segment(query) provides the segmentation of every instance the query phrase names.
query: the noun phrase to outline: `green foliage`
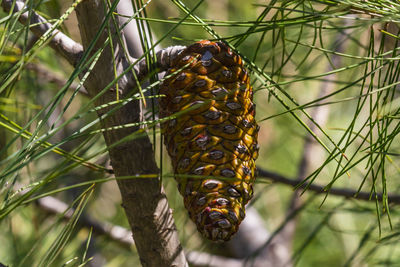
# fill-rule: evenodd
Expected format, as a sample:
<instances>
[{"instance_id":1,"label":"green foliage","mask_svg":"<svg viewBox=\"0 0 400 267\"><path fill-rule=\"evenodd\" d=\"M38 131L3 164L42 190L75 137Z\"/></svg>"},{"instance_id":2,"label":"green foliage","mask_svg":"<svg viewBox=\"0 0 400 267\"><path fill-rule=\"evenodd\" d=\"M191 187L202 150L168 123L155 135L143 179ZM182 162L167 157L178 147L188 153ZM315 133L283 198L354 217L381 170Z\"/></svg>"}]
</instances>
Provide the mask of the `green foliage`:
<instances>
[{"instance_id":1,"label":"green foliage","mask_svg":"<svg viewBox=\"0 0 400 267\"><path fill-rule=\"evenodd\" d=\"M257 118L261 128L259 140L261 148L258 166L297 179L306 140L312 138L308 169L302 180L304 184L313 183L325 186L326 195L318 196L306 190L301 199L304 206L300 213L293 248L293 260L299 266L333 266L348 265L395 266L399 261L399 207L390 203L389 193L396 193L400 185L400 147L399 34L399 5L397 1L273 1L257 4L247 1L212 1L173 0L144 2L133 1L146 62L153 63L155 46L185 45L201 39L223 39L243 57L251 73L257 106ZM94 100L79 92L78 75L88 74L101 51L92 57L86 52L75 70L48 46L50 32L36 42L27 26L17 22L17 15L1 12L0 23L0 226L0 263L12 266L23 266L28 262L34 266L83 266L94 256L107 262L107 266L122 266L140 264L135 248L123 246L79 224L79 217L88 214L99 221L128 226L120 204L119 192L107 169L107 150L101 135L102 130L95 113ZM184 248L214 252L224 251L223 246L205 242L189 220L173 180L166 152L162 150L156 112L157 103L148 94L156 95L157 78L150 78L151 88L144 86L133 98L146 97L148 134L152 136L158 162L162 168L164 183ZM259 178L253 205L262 216L268 229L273 232L287 222L286 214L293 191L284 186L266 183L265 179ZM76 23L71 15L75 7L63 1L27 1L27 9L41 11L56 27L77 37ZM75 208L69 220L44 212L36 202L38 197L53 195ZM329 194L329 189L340 187L371 193L371 202L345 199ZM109 12L106 19L114 23L117 14ZM50 76L43 76L38 66L48 70ZM375 193L382 193L382 201L375 198ZM61 79L65 85L54 82L54 77ZM109 103L117 108L124 102ZM134 133L130 138L137 138L141 133ZM105 45L113 46L109 39Z\"/></svg>"}]
</instances>

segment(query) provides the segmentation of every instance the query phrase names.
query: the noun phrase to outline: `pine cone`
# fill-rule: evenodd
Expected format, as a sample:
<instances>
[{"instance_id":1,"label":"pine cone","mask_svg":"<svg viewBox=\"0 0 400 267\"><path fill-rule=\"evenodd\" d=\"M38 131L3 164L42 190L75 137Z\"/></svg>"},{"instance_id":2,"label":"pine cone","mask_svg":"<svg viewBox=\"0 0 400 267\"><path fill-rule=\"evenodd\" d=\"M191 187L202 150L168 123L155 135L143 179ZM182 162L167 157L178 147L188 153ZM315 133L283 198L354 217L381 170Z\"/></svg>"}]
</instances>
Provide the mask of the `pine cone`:
<instances>
[{"instance_id":1,"label":"pine cone","mask_svg":"<svg viewBox=\"0 0 400 267\"><path fill-rule=\"evenodd\" d=\"M255 178L255 160L258 155L257 137L259 128L255 120L255 105L252 101L253 94L248 75L241 58L222 42L212 42L203 40L188 47L180 53L178 57L173 60L172 67L165 75L172 75L163 82L160 88L160 93L165 95L160 102L160 117L177 116L161 125L166 146L172 162L179 190L184 198L184 203L192 220L196 223L198 229L205 237L214 241L227 241L238 229L240 222L245 218L245 206L253 194L253 185Z\"/></svg>"}]
</instances>

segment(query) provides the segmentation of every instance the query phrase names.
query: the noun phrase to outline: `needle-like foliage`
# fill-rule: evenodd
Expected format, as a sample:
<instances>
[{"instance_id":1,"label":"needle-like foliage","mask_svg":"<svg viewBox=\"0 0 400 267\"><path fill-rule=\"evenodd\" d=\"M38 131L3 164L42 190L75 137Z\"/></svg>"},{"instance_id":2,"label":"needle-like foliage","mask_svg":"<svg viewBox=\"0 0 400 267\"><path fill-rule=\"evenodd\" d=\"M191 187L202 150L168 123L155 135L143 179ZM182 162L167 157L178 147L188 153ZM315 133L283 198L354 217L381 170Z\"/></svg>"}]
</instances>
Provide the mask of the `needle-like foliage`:
<instances>
[{"instance_id":1,"label":"needle-like foliage","mask_svg":"<svg viewBox=\"0 0 400 267\"><path fill-rule=\"evenodd\" d=\"M24 10L16 12L6 7L0 14L0 229L0 263L12 266L85 266L93 265L122 266L141 264L136 248L113 238L109 231L96 232L96 223L114 224L130 228L121 206L120 192L115 185L115 179L160 179L164 186L183 248L242 259L245 264L257 263L257 259L265 257L265 250L276 240L289 252L283 262L300 266L381 265L392 266L400 260L400 222L398 190L400 186L400 5L398 1L323 1L302 0L284 1L214 1L210 0L132 1L101 1L105 16L95 37L76 59L60 52L61 48L52 42L59 31L75 40L82 40L74 13L81 1L25 1ZM256 249L242 256L234 249L238 242L246 242L239 237L226 244L213 244L203 239L189 219L173 178L173 171L162 141L160 123L183 115L176 114L160 119L158 115L159 85L165 78L160 72L156 51L174 45L186 46L203 39L223 42L241 56L248 70L255 93L260 150L257 166L260 170L250 207L254 207L263 221L261 225L268 235ZM153 146L151 150L135 152L154 156L161 172L114 177L108 151L148 135ZM114 55L123 55L128 62L121 71L117 56L103 68L112 68L113 80L89 97L84 85L99 66L98 62L109 50ZM101 123L128 106L132 102L140 103L143 108L140 121L108 127ZM41 200L51 195L66 203L65 209L58 212L43 208ZM115 143L105 145L103 133L121 130L135 129L129 135ZM120 90L126 77L131 77L132 89L127 95ZM115 94L113 100L99 105L99 99L111 91ZM131 13L127 14L116 7L123 2L131 5ZM147 64L144 77L137 72L140 59ZM27 23L39 14L47 21L36 24ZM289 224L294 230L293 235L284 235ZM41 25L52 25L39 35ZM129 41L134 33L137 44Z\"/></svg>"}]
</instances>

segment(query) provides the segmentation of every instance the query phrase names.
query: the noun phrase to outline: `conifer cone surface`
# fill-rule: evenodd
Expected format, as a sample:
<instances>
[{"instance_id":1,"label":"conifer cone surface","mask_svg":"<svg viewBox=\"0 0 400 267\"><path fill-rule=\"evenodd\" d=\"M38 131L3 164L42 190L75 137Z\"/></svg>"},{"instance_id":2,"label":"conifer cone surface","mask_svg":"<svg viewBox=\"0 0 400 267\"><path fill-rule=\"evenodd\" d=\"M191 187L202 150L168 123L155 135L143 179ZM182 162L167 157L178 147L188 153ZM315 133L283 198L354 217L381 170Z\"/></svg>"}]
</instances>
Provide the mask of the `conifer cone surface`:
<instances>
[{"instance_id":1,"label":"conifer cone surface","mask_svg":"<svg viewBox=\"0 0 400 267\"><path fill-rule=\"evenodd\" d=\"M166 117L174 115L175 119L168 120L161 125L166 146L172 162L179 190L184 198L184 203L190 217L195 223L199 231L207 238L214 241L227 241L238 229L240 222L244 219L246 203L250 200L253 194L253 185L255 178L255 161L258 155L257 137L259 128L255 120L255 105L252 101L253 94L248 75L241 58L222 42L212 42L204 40L187 47L172 62L172 67L165 75L173 75L164 81L160 88L160 93L167 96L160 99L160 117Z\"/></svg>"}]
</instances>

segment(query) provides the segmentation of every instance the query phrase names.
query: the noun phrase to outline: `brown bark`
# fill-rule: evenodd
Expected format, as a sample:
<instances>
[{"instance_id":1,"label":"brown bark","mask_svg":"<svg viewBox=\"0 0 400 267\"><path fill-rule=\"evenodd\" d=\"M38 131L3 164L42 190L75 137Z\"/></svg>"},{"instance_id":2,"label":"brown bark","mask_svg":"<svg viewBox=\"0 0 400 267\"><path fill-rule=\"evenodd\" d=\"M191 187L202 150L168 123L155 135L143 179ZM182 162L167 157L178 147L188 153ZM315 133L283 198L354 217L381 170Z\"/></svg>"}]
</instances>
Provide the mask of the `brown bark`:
<instances>
[{"instance_id":1,"label":"brown bark","mask_svg":"<svg viewBox=\"0 0 400 267\"><path fill-rule=\"evenodd\" d=\"M125 209L133 234L136 246L144 266L188 266L178 239L177 231L163 190L157 178L142 180L135 179L118 181ZM141 174L158 174L158 170L149 138L144 134L142 138L129 141L117 146L112 145L140 128L132 128L109 131L104 131L105 140L109 148L110 156L116 176L133 176ZM119 38L115 37L113 41L115 54L111 53L110 46L104 50L94 68L85 82L85 86L91 97L95 96L114 79L113 58L117 68L117 75L121 73L129 64L118 42ZM77 11L83 43L86 50L98 31L105 17L103 1L87 1L78 6ZM139 102L132 102L105 118L101 117L110 109L101 109L97 114L102 118L101 124L104 129L114 126L119 126L128 123L141 121L141 110ZM82 46L61 32L55 30L49 45L62 56L75 66L79 61L83 52ZM24 24L41 24L30 28L37 37L41 37L52 25L34 11L28 21L28 13L24 12L19 17L19 21ZM161 69L168 67L170 56L178 53L181 47L173 47L157 53ZM129 86L132 82L132 76L125 76L118 82L122 98L132 90ZM96 100L95 105L101 105L115 100L115 90L111 89ZM133 68L139 77L145 76L147 72L144 60ZM10 12L13 5L13 0L4 0L0 3L6 12ZM101 36L91 54L100 49L107 37L105 31ZM20 11L24 8L25 3L20 0L16 0L13 13Z\"/></svg>"},{"instance_id":2,"label":"brown bark","mask_svg":"<svg viewBox=\"0 0 400 267\"><path fill-rule=\"evenodd\" d=\"M171 210L168 206L165 194L156 177L146 179L130 179L118 180L118 185L121 192L123 204L143 266L183 266L187 265L174 223ZM159 170L154 159L152 145L147 135L113 146L117 142L136 131L140 130L138 126L114 130L108 130L103 132L106 143L110 147L109 152L112 164L116 177L123 176L133 176L143 174L158 174ZM120 74L128 64L128 63L117 37L113 38L114 50L114 56L109 46L105 49L85 83L85 87L91 96L95 96L114 79L113 61L114 57L117 70ZM84 48L86 49L95 36L105 16L104 11L103 1L84 1L77 7L77 15ZM141 121L141 105L137 100L124 106L100 121L103 129ZM97 99L96 105L102 105L116 100L116 91L112 89ZM127 95L131 89L125 79L120 81L121 98ZM93 52L100 48L107 38L107 33L103 32ZM100 118L110 109L101 109L98 114ZM110 20L110 26L112 29L112 21Z\"/></svg>"}]
</instances>

